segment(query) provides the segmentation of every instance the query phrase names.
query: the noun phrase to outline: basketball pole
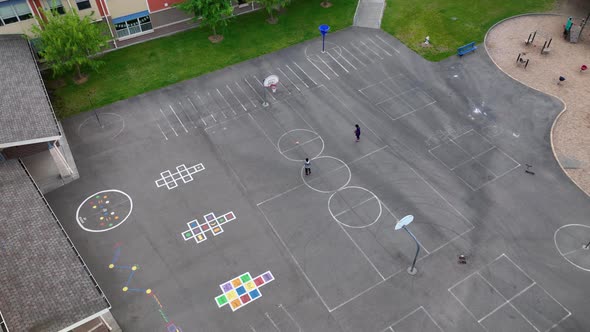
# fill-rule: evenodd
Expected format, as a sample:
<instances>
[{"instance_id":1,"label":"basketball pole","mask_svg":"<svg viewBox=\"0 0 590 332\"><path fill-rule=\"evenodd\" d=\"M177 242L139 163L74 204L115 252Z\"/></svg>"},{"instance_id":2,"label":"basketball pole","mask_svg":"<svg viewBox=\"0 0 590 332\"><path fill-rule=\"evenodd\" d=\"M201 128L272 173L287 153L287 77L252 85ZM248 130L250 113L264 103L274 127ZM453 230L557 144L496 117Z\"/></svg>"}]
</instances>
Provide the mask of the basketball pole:
<instances>
[{"instance_id":1,"label":"basketball pole","mask_svg":"<svg viewBox=\"0 0 590 332\"><path fill-rule=\"evenodd\" d=\"M267 100L267 88L263 86L264 92L264 99L262 105L264 107L268 107L269 105L268 101Z\"/></svg>"}]
</instances>

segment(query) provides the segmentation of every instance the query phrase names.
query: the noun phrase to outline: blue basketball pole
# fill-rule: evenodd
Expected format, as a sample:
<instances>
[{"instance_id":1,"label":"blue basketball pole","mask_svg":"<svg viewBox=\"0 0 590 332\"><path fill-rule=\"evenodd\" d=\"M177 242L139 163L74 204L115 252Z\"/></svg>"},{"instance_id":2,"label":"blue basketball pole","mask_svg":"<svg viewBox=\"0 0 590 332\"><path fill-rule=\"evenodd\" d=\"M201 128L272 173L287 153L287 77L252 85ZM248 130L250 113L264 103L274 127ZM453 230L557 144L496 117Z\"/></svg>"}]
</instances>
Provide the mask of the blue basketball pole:
<instances>
[{"instance_id":1,"label":"blue basketball pole","mask_svg":"<svg viewBox=\"0 0 590 332\"><path fill-rule=\"evenodd\" d=\"M327 24L323 24L319 26L319 30L322 36L322 53L325 53L325 37L329 30L330 30L330 26L326 25Z\"/></svg>"}]
</instances>

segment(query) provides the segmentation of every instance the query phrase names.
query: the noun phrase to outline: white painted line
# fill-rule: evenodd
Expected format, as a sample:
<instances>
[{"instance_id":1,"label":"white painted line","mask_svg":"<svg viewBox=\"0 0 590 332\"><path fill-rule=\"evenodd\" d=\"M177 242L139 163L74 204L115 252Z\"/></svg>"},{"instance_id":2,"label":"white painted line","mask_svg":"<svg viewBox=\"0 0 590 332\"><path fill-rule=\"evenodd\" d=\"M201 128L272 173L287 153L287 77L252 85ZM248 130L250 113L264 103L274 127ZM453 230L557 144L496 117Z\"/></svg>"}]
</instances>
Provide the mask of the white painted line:
<instances>
[{"instance_id":1,"label":"white painted line","mask_svg":"<svg viewBox=\"0 0 590 332\"><path fill-rule=\"evenodd\" d=\"M164 117L172 130L176 136L178 136L177 132L175 130L172 126L170 122L160 107L160 111L161 113Z\"/></svg>"},{"instance_id":2,"label":"white painted line","mask_svg":"<svg viewBox=\"0 0 590 332\"><path fill-rule=\"evenodd\" d=\"M356 49L365 57L372 63L374 62L373 58L370 57L361 50L361 49L351 42L350 41L350 45L354 48Z\"/></svg>"},{"instance_id":3,"label":"white painted line","mask_svg":"<svg viewBox=\"0 0 590 332\"><path fill-rule=\"evenodd\" d=\"M252 120L253 120L256 125L268 140L275 148L279 153L280 151L278 147L277 147L267 134L259 124L249 112L248 115Z\"/></svg>"},{"instance_id":4,"label":"white painted line","mask_svg":"<svg viewBox=\"0 0 590 332\"><path fill-rule=\"evenodd\" d=\"M297 144L297 145L288 149L280 151L283 153L299 148L306 144L321 138L322 137L318 136L314 138L306 141L302 143Z\"/></svg>"},{"instance_id":5,"label":"white painted line","mask_svg":"<svg viewBox=\"0 0 590 332\"><path fill-rule=\"evenodd\" d=\"M388 328L392 331L390 332L395 332L393 328L391 327Z\"/></svg>"},{"instance_id":6,"label":"white painted line","mask_svg":"<svg viewBox=\"0 0 590 332\"><path fill-rule=\"evenodd\" d=\"M265 314L266 316L275 328L277 331L281 332L281 331L275 322L273 321L268 313L269 312L265 312Z\"/></svg>"},{"instance_id":7,"label":"white painted line","mask_svg":"<svg viewBox=\"0 0 590 332\"><path fill-rule=\"evenodd\" d=\"M256 332L256 331L250 324L249 326L251 330L251 331Z\"/></svg>"},{"instance_id":8,"label":"white painted line","mask_svg":"<svg viewBox=\"0 0 590 332\"><path fill-rule=\"evenodd\" d=\"M306 59L319 71L329 80L330 80L330 76L329 78L319 67L318 68L316 64L315 66L315 63L308 58Z\"/></svg>"},{"instance_id":9,"label":"white painted line","mask_svg":"<svg viewBox=\"0 0 590 332\"><path fill-rule=\"evenodd\" d=\"M346 230L343 225L339 222L337 222L337 223L344 232L353 243L355 246L362 254L381 278L384 282L385 278L366 254L352 237Z\"/></svg>"},{"instance_id":10,"label":"white painted line","mask_svg":"<svg viewBox=\"0 0 590 332\"><path fill-rule=\"evenodd\" d=\"M289 103L289 99L286 99L285 102L293 110L295 114L297 114L302 121L306 123L306 124L315 134L319 136L311 124L305 120L305 119L295 108L291 107ZM316 86L316 88L321 87L323 87L323 85L319 85L321 86ZM322 138L322 142L323 144L323 140ZM322 151L323 153L323 149L322 147Z\"/></svg>"},{"instance_id":11,"label":"white painted line","mask_svg":"<svg viewBox=\"0 0 590 332\"><path fill-rule=\"evenodd\" d=\"M579 249L575 249L563 254L563 256L566 256L579 251L582 250L586 250L582 248L577 248Z\"/></svg>"},{"instance_id":12,"label":"white painted line","mask_svg":"<svg viewBox=\"0 0 590 332\"><path fill-rule=\"evenodd\" d=\"M278 307L282 309L288 316L296 325L298 329L298 331L302 331L301 327L300 326L297 322L293 317L286 309L282 304L278 304L280 305Z\"/></svg>"},{"instance_id":13,"label":"white painted line","mask_svg":"<svg viewBox=\"0 0 590 332\"><path fill-rule=\"evenodd\" d=\"M337 217L343 214L353 210L354 209L372 200L376 199L379 201L377 197L375 196L373 196L349 208L333 216Z\"/></svg>"},{"instance_id":14,"label":"white painted line","mask_svg":"<svg viewBox=\"0 0 590 332\"><path fill-rule=\"evenodd\" d=\"M328 54L328 56L334 60L338 65L348 73L350 72L335 58L327 51L326 54Z\"/></svg>"},{"instance_id":15,"label":"white painted line","mask_svg":"<svg viewBox=\"0 0 590 332\"><path fill-rule=\"evenodd\" d=\"M203 118L201 117L200 119L203 123L206 128L207 126L207 124Z\"/></svg>"},{"instance_id":16,"label":"white painted line","mask_svg":"<svg viewBox=\"0 0 590 332\"><path fill-rule=\"evenodd\" d=\"M265 101L264 100L260 95L254 88L247 79L248 78L244 78L245 81L248 85L255 93L260 99L261 101Z\"/></svg>"},{"instance_id":17,"label":"white painted line","mask_svg":"<svg viewBox=\"0 0 590 332\"><path fill-rule=\"evenodd\" d=\"M243 94L252 104L256 109L257 107L257 106L252 99L250 99L243 88L239 85L237 81L234 81L235 85L241 90Z\"/></svg>"},{"instance_id":18,"label":"white painted line","mask_svg":"<svg viewBox=\"0 0 590 332\"><path fill-rule=\"evenodd\" d=\"M339 77L339 75L325 62L321 56L317 56L320 60L323 63L333 72L336 77Z\"/></svg>"},{"instance_id":19,"label":"white painted line","mask_svg":"<svg viewBox=\"0 0 590 332\"><path fill-rule=\"evenodd\" d=\"M294 87L299 91L301 91L296 85L288 76L288 75L279 68L277 68L278 71L282 73L283 76L287 78Z\"/></svg>"},{"instance_id":20,"label":"white painted line","mask_svg":"<svg viewBox=\"0 0 590 332\"><path fill-rule=\"evenodd\" d=\"M226 99L221 93L219 89L216 88L216 89L218 93L222 98L230 110L232 110L232 111L236 116L237 114L235 110L234 110Z\"/></svg>"},{"instance_id":21,"label":"white painted line","mask_svg":"<svg viewBox=\"0 0 590 332\"><path fill-rule=\"evenodd\" d=\"M427 310L423 307L421 307L425 313L437 327L441 332L445 332L444 331L439 325L433 318Z\"/></svg>"},{"instance_id":22,"label":"white painted line","mask_svg":"<svg viewBox=\"0 0 590 332\"><path fill-rule=\"evenodd\" d=\"M385 44L391 48L396 52L399 54L400 54L400 51L398 50L390 44L377 35L375 35L375 37L382 41Z\"/></svg>"},{"instance_id":23,"label":"white painted line","mask_svg":"<svg viewBox=\"0 0 590 332\"><path fill-rule=\"evenodd\" d=\"M288 247L267 217L263 210L258 206L262 203L259 203L257 206L259 210L264 217L266 221L269 225L274 233L282 244L291 257L291 258L310 286L314 291L326 309L330 312L330 308L329 307L319 293L315 286L302 268L299 263L295 258Z\"/></svg>"},{"instance_id":24,"label":"white painted line","mask_svg":"<svg viewBox=\"0 0 590 332\"><path fill-rule=\"evenodd\" d=\"M340 54L340 57L345 61L355 70L357 70L357 67L355 66L345 58L343 54Z\"/></svg>"},{"instance_id":25,"label":"white painted line","mask_svg":"<svg viewBox=\"0 0 590 332\"><path fill-rule=\"evenodd\" d=\"M367 37L368 40L378 48L383 51L383 52L389 56L392 56L392 54L391 54L381 47L376 43L369 37Z\"/></svg>"},{"instance_id":26,"label":"white painted line","mask_svg":"<svg viewBox=\"0 0 590 332\"><path fill-rule=\"evenodd\" d=\"M169 105L170 108L174 114L177 119L180 123L182 127L185 131L187 134L188 132L188 131L181 120L180 119L172 106L173 105Z\"/></svg>"},{"instance_id":27,"label":"white painted line","mask_svg":"<svg viewBox=\"0 0 590 332\"><path fill-rule=\"evenodd\" d=\"M451 294L460 304L469 314L469 315L473 317L476 322L478 320L475 316L464 304L453 292L450 292ZM487 328L480 323L478 323L483 329L487 331Z\"/></svg>"},{"instance_id":28,"label":"white painted line","mask_svg":"<svg viewBox=\"0 0 590 332\"><path fill-rule=\"evenodd\" d=\"M191 116L189 114L184 108L182 104L183 103L179 101L178 103L180 106L180 108L182 111L187 117L193 126L194 128L198 128L197 127Z\"/></svg>"},{"instance_id":29,"label":"white painted line","mask_svg":"<svg viewBox=\"0 0 590 332\"><path fill-rule=\"evenodd\" d=\"M316 86L317 84L310 75L307 74L297 63L293 62L294 65L295 63L295 67L296 66L309 78Z\"/></svg>"},{"instance_id":30,"label":"white painted line","mask_svg":"<svg viewBox=\"0 0 590 332\"><path fill-rule=\"evenodd\" d=\"M281 82L283 81L279 81L279 84L289 93L287 94L291 94L291 91L284 85L285 84ZM275 93L273 92L271 91L271 93Z\"/></svg>"},{"instance_id":31,"label":"white painted line","mask_svg":"<svg viewBox=\"0 0 590 332\"><path fill-rule=\"evenodd\" d=\"M381 59L385 59L376 52L361 40L362 41L359 41L364 47L376 55Z\"/></svg>"},{"instance_id":32,"label":"white painted line","mask_svg":"<svg viewBox=\"0 0 590 332\"><path fill-rule=\"evenodd\" d=\"M228 85L226 85L226 87L230 92L236 101L240 104L244 111L247 111L246 107L244 106L234 93Z\"/></svg>"},{"instance_id":33,"label":"white painted line","mask_svg":"<svg viewBox=\"0 0 590 332\"><path fill-rule=\"evenodd\" d=\"M260 80L254 75L253 74L254 79L259 83L262 88L268 90L265 86L264 88L263 82ZM266 91L266 95L270 95L272 98L272 99L276 101L277 100L274 96L272 92Z\"/></svg>"},{"instance_id":34,"label":"white painted line","mask_svg":"<svg viewBox=\"0 0 590 332\"><path fill-rule=\"evenodd\" d=\"M344 50L351 56L364 66L366 66L366 64L365 64L361 61L355 56L347 49L344 47L341 48Z\"/></svg>"},{"instance_id":35,"label":"white painted line","mask_svg":"<svg viewBox=\"0 0 590 332\"><path fill-rule=\"evenodd\" d=\"M510 301L519 296L529 289L535 285L537 284L533 280L532 284L531 284L522 290L502 304L480 319L480 320L477 321L480 322L484 320L488 317L490 316L498 310L510 302ZM479 272L478 271L478 274L482 275ZM485 281L485 278L482 277ZM490 265L489 263L488 266Z\"/></svg>"},{"instance_id":36,"label":"white painted line","mask_svg":"<svg viewBox=\"0 0 590 332\"><path fill-rule=\"evenodd\" d=\"M290 65L285 65L287 69L289 69L304 85L308 88L310 87L300 78L302 77L298 77L300 76L296 74L289 66Z\"/></svg>"},{"instance_id":37,"label":"white painted line","mask_svg":"<svg viewBox=\"0 0 590 332\"><path fill-rule=\"evenodd\" d=\"M409 313L405 315L401 318L396 321L392 324L391 324L389 328L393 330L393 328L392 327L396 325L400 322L412 315L418 311L423 307L421 306L420 306Z\"/></svg>"},{"instance_id":38,"label":"white painted line","mask_svg":"<svg viewBox=\"0 0 590 332\"><path fill-rule=\"evenodd\" d=\"M157 125L165 139L168 140L167 136L165 134L160 125L156 122Z\"/></svg>"},{"instance_id":39,"label":"white painted line","mask_svg":"<svg viewBox=\"0 0 590 332\"><path fill-rule=\"evenodd\" d=\"M207 111L214 121L214 122L218 122L217 121L209 109L205 104L199 95L197 95L197 97L200 101L203 106Z\"/></svg>"}]
</instances>

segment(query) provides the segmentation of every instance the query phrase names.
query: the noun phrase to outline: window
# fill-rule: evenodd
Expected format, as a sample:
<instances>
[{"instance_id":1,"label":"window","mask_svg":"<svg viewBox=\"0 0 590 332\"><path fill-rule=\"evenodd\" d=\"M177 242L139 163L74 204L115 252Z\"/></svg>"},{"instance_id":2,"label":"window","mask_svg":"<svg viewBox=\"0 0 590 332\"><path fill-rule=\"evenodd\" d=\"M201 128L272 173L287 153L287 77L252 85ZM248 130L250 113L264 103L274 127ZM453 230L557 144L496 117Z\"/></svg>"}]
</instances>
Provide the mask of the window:
<instances>
[{"instance_id":1,"label":"window","mask_svg":"<svg viewBox=\"0 0 590 332\"><path fill-rule=\"evenodd\" d=\"M61 14L65 14L65 10L62 4L61 0L48 0L49 5L49 9L53 11L57 11L57 13Z\"/></svg>"},{"instance_id":2,"label":"window","mask_svg":"<svg viewBox=\"0 0 590 332\"><path fill-rule=\"evenodd\" d=\"M89 0L76 0L76 5L77 3L78 10L82 10L86 9L91 8L91 5Z\"/></svg>"},{"instance_id":3,"label":"window","mask_svg":"<svg viewBox=\"0 0 590 332\"><path fill-rule=\"evenodd\" d=\"M134 14L125 17L119 18L113 20L115 27L116 33L118 38L120 38L139 33L147 31L152 30L151 20L149 15L141 16L138 17Z\"/></svg>"},{"instance_id":4,"label":"window","mask_svg":"<svg viewBox=\"0 0 590 332\"><path fill-rule=\"evenodd\" d=\"M32 16L31 12L26 0L10 0L8 1L0 2L0 26L30 19Z\"/></svg>"}]
</instances>

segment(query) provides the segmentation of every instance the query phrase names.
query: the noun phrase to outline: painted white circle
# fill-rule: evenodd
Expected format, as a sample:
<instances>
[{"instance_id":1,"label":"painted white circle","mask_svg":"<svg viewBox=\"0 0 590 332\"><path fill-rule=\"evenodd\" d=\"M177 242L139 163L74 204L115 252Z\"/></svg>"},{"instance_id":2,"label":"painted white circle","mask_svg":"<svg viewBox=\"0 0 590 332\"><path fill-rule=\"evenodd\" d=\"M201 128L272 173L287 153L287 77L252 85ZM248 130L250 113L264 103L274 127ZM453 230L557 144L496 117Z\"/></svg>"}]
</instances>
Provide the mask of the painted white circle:
<instances>
[{"instance_id":1,"label":"painted white circle","mask_svg":"<svg viewBox=\"0 0 590 332\"><path fill-rule=\"evenodd\" d=\"M337 191L342 188L346 187L351 180L351 171L347 164L341 160L337 158L329 156L320 156L312 160L311 171L312 171L311 175L304 175L304 165L302 165L301 172L301 177L305 185L311 189L317 192L324 193L332 193ZM319 189L315 187L319 187L317 184L311 185L318 180L332 173L339 171L346 168L347 174L347 179L345 183L333 189L323 190L326 188ZM342 164L342 166L334 168L324 174L317 176L314 174L318 174L318 169L320 169L318 166L320 160L334 160Z\"/></svg>"},{"instance_id":2,"label":"painted white circle","mask_svg":"<svg viewBox=\"0 0 590 332\"><path fill-rule=\"evenodd\" d=\"M98 192L85 199L79 206L76 212L76 220L81 228L89 232L105 232L113 229L121 225L131 214L133 207L133 203L131 197L125 193L119 190L112 189Z\"/></svg>"},{"instance_id":3,"label":"painted white circle","mask_svg":"<svg viewBox=\"0 0 590 332\"><path fill-rule=\"evenodd\" d=\"M576 267L582 270L590 272L590 250L585 250L584 246L590 241L590 226L579 224L568 224L557 229L554 234L554 244L559 253L563 258Z\"/></svg>"},{"instance_id":4,"label":"painted white circle","mask_svg":"<svg viewBox=\"0 0 590 332\"><path fill-rule=\"evenodd\" d=\"M94 114L90 116L78 126L78 134L83 140L87 140L91 139L96 140L103 140L115 138L121 134L125 127L125 122L122 116L118 115L119 114L105 112L99 114L99 121Z\"/></svg>"},{"instance_id":5,"label":"painted white circle","mask_svg":"<svg viewBox=\"0 0 590 332\"><path fill-rule=\"evenodd\" d=\"M321 145L321 147L319 152L314 156L309 156L310 160L317 158L321 155L325 147L325 144L321 136L315 132L311 130L305 129L294 129L288 131L279 137L277 145L279 151L286 159L297 162L303 162L305 159L296 159L292 158L287 155L288 152L308 144L317 144L318 139ZM296 146L285 149L281 149L281 144L287 136L294 132L299 132L315 135L316 136L308 140L295 142ZM303 137L306 135L300 135Z\"/></svg>"},{"instance_id":6,"label":"painted white circle","mask_svg":"<svg viewBox=\"0 0 590 332\"><path fill-rule=\"evenodd\" d=\"M342 225L349 228L358 229L365 228L374 225L380 218L382 214L382 206L381 202L378 197L374 193L367 189L362 187L354 186L348 186L342 188L331 195L329 199L328 204L329 211L334 220L335 220ZM344 222L337 217L347 212L352 211L356 208L362 205L367 203L374 199L379 206L379 211L376 216L372 222L369 218L370 223L359 225L355 225ZM364 191L368 193L373 197L364 201L360 202L346 210L339 213L335 214L331 205L333 197L337 194L341 195L344 190L360 190Z\"/></svg>"}]
</instances>

